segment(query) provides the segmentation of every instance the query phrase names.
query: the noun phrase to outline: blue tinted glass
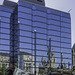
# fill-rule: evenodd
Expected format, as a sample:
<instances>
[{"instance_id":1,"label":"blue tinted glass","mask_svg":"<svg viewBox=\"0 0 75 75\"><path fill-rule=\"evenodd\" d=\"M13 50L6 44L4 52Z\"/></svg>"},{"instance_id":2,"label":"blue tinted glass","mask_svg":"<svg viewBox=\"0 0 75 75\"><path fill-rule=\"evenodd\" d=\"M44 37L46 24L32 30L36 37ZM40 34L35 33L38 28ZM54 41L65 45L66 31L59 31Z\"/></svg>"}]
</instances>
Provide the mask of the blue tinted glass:
<instances>
[{"instance_id":1,"label":"blue tinted glass","mask_svg":"<svg viewBox=\"0 0 75 75\"><path fill-rule=\"evenodd\" d=\"M18 21L20 21L20 23L24 24L31 25L31 21L29 20L18 18Z\"/></svg>"},{"instance_id":2,"label":"blue tinted glass","mask_svg":"<svg viewBox=\"0 0 75 75\"><path fill-rule=\"evenodd\" d=\"M61 38L61 42L71 43L71 39L65 38Z\"/></svg>"},{"instance_id":3,"label":"blue tinted glass","mask_svg":"<svg viewBox=\"0 0 75 75\"><path fill-rule=\"evenodd\" d=\"M68 18L61 17L61 21L69 23L71 23L71 20Z\"/></svg>"},{"instance_id":4,"label":"blue tinted glass","mask_svg":"<svg viewBox=\"0 0 75 75\"><path fill-rule=\"evenodd\" d=\"M50 20L48 20L48 24L52 24L60 26L60 21Z\"/></svg>"},{"instance_id":5,"label":"blue tinted glass","mask_svg":"<svg viewBox=\"0 0 75 75\"><path fill-rule=\"evenodd\" d=\"M3 33L7 33L10 34L10 30L8 29L1 28L1 32Z\"/></svg>"},{"instance_id":6,"label":"blue tinted glass","mask_svg":"<svg viewBox=\"0 0 75 75\"><path fill-rule=\"evenodd\" d=\"M54 52L60 52L60 47L52 47Z\"/></svg>"},{"instance_id":7,"label":"blue tinted glass","mask_svg":"<svg viewBox=\"0 0 75 75\"><path fill-rule=\"evenodd\" d=\"M10 46L0 45L0 50L9 50L10 48Z\"/></svg>"},{"instance_id":8,"label":"blue tinted glass","mask_svg":"<svg viewBox=\"0 0 75 75\"><path fill-rule=\"evenodd\" d=\"M48 29L50 29L60 31L60 27L58 26L52 25L48 25Z\"/></svg>"},{"instance_id":9,"label":"blue tinted glass","mask_svg":"<svg viewBox=\"0 0 75 75\"><path fill-rule=\"evenodd\" d=\"M12 13L13 11L14 10L3 6L0 6L0 10L1 10Z\"/></svg>"},{"instance_id":10,"label":"blue tinted glass","mask_svg":"<svg viewBox=\"0 0 75 75\"><path fill-rule=\"evenodd\" d=\"M51 45L53 46L57 46L60 47L60 42L57 42L51 41Z\"/></svg>"},{"instance_id":11,"label":"blue tinted glass","mask_svg":"<svg viewBox=\"0 0 75 75\"><path fill-rule=\"evenodd\" d=\"M31 49L31 44L25 43L20 43L20 48L27 48Z\"/></svg>"},{"instance_id":12,"label":"blue tinted glass","mask_svg":"<svg viewBox=\"0 0 75 75\"><path fill-rule=\"evenodd\" d=\"M46 50L47 52L47 46L40 45L36 45L36 48L40 50Z\"/></svg>"},{"instance_id":13,"label":"blue tinted glass","mask_svg":"<svg viewBox=\"0 0 75 75\"><path fill-rule=\"evenodd\" d=\"M44 39L48 38L47 37L47 35L38 33L36 34L37 36L37 38Z\"/></svg>"},{"instance_id":14,"label":"blue tinted glass","mask_svg":"<svg viewBox=\"0 0 75 75\"><path fill-rule=\"evenodd\" d=\"M31 15L29 14L19 12L18 15L18 17L29 19L31 19Z\"/></svg>"},{"instance_id":15,"label":"blue tinted glass","mask_svg":"<svg viewBox=\"0 0 75 75\"><path fill-rule=\"evenodd\" d=\"M37 8L35 9L41 11L46 12L48 10L44 7L38 6L34 6Z\"/></svg>"},{"instance_id":16,"label":"blue tinted glass","mask_svg":"<svg viewBox=\"0 0 75 75\"><path fill-rule=\"evenodd\" d=\"M36 27L38 28L33 28L33 32L35 29L37 32L46 34L47 30L45 29L40 28Z\"/></svg>"},{"instance_id":17,"label":"blue tinted glass","mask_svg":"<svg viewBox=\"0 0 75 75\"><path fill-rule=\"evenodd\" d=\"M37 11L33 11L33 15L42 16L42 17L46 17L46 13L45 12Z\"/></svg>"},{"instance_id":18,"label":"blue tinted glass","mask_svg":"<svg viewBox=\"0 0 75 75\"><path fill-rule=\"evenodd\" d=\"M70 14L69 13L65 13L61 12L61 16L65 17L70 18Z\"/></svg>"},{"instance_id":19,"label":"blue tinted glass","mask_svg":"<svg viewBox=\"0 0 75 75\"><path fill-rule=\"evenodd\" d=\"M60 37L54 36L50 35L52 36L50 36L47 38L51 37L51 40L54 41L60 41ZM48 38L48 40L49 40L49 39Z\"/></svg>"},{"instance_id":20,"label":"blue tinted glass","mask_svg":"<svg viewBox=\"0 0 75 75\"><path fill-rule=\"evenodd\" d=\"M60 32L51 30L49 30L48 33L49 35L53 35L60 36Z\"/></svg>"},{"instance_id":21,"label":"blue tinted glass","mask_svg":"<svg viewBox=\"0 0 75 75\"><path fill-rule=\"evenodd\" d=\"M46 15L48 16L48 19L51 19L60 20L60 16L55 15L51 14Z\"/></svg>"},{"instance_id":22,"label":"blue tinted glass","mask_svg":"<svg viewBox=\"0 0 75 75\"><path fill-rule=\"evenodd\" d=\"M61 12L56 10L51 9L47 9L47 13L53 13L51 14L61 15Z\"/></svg>"},{"instance_id":23,"label":"blue tinted glass","mask_svg":"<svg viewBox=\"0 0 75 75\"><path fill-rule=\"evenodd\" d=\"M56 58L59 57L61 57L61 54L59 53L53 52ZM60 62L58 60L55 62Z\"/></svg>"},{"instance_id":24,"label":"blue tinted glass","mask_svg":"<svg viewBox=\"0 0 75 75\"><path fill-rule=\"evenodd\" d=\"M1 21L4 22L10 23L10 18L1 17Z\"/></svg>"},{"instance_id":25,"label":"blue tinted glass","mask_svg":"<svg viewBox=\"0 0 75 75\"><path fill-rule=\"evenodd\" d=\"M65 33L61 33L61 37L64 37L71 38L71 34Z\"/></svg>"},{"instance_id":26,"label":"blue tinted glass","mask_svg":"<svg viewBox=\"0 0 75 75\"><path fill-rule=\"evenodd\" d=\"M5 34L1 34L1 38L10 39L10 35Z\"/></svg>"},{"instance_id":27,"label":"blue tinted glass","mask_svg":"<svg viewBox=\"0 0 75 75\"><path fill-rule=\"evenodd\" d=\"M8 28L10 28L10 24L1 22L1 27Z\"/></svg>"},{"instance_id":28,"label":"blue tinted glass","mask_svg":"<svg viewBox=\"0 0 75 75\"><path fill-rule=\"evenodd\" d=\"M20 6L18 6L18 11L29 13L31 13L31 9L29 8L24 7Z\"/></svg>"},{"instance_id":29,"label":"blue tinted glass","mask_svg":"<svg viewBox=\"0 0 75 75\"><path fill-rule=\"evenodd\" d=\"M20 24L20 29L22 30L26 30L31 31L32 27L30 26Z\"/></svg>"},{"instance_id":30,"label":"blue tinted glass","mask_svg":"<svg viewBox=\"0 0 75 75\"><path fill-rule=\"evenodd\" d=\"M47 57L48 56L46 51L36 51L36 53L37 55L42 57L42 55Z\"/></svg>"},{"instance_id":31,"label":"blue tinted glass","mask_svg":"<svg viewBox=\"0 0 75 75\"><path fill-rule=\"evenodd\" d=\"M71 24L67 23L61 22L61 26L71 28Z\"/></svg>"},{"instance_id":32,"label":"blue tinted glass","mask_svg":"<svg viewBox=\"0 0 75 75\"><path fill-rule=\"evenodd\" d=\"M47 45L47 41L45 40L38 39L37 38L36 43L39 44Z\"/></svg>"},{"instance_id":33,"label":"blue tinted glass","mask_svg":"<svg viewBox=\"0 0 75 75\"><path fill-rule=\"evenodd\" d=\"M63 58L67 58L71 59L72 55L71 57L71 54L64 54L63 52Z\"/></svg>"},{"instance_id":34,"label":"blue tinted glass","mask_svg":"<svg viewBox=\"0 0 75 75\"><path fill-rule=\"evenodd\" d=\"M31 4L24 2L20 1L19 0L18 5L22 5L20 6L31 8L33 6Z\"/></svg>"},{"instance_id":35,"label":"blue tinted glass","mask_svg":"<svg viewBox=\"0 0 75 75\"><path fill-rule=\"evenodd\" d=\"M47 24L38 22L33 22L33 26L45 28L47 28Z\"/></svg>"},{"instance_id":36,"label":"blue tinted glass","mask_svg":"<svg viewBox=\"0 0 75 75\"><path fill-rule=\"evenodd\" d=\"M61 31L64 32L71 33L71 29L67 28L65 28L61 27Z\"/></svg>"},{"instance_id":37,"label":"blue tinted glass","mask_svg":"<svg viewBox=\"0 0 75 75\"><path fill-rule=\"evenodd\" d=\"M71 48L71 44L63 43L61 43L61 47L70 48Z\"/></svg>"},{"instance_id":38,"label":"blue tinted glass","mask_svg":"<svg viewBox=\"0 0 75 75\"><path fill-rule=\"evenodd\" d=\"M31 37L31 32L23 31L21 29L20 34L20 35L24 36L28 36Z\"/></svg>"},{"instance_id":39,"label":"blue tinted glass","mask_svg":"<svg viewBox=\"0 0 75 75\"><path fill-rule=\"evenodd\" d=\"M35 16L33 16L33 21L37 21L46 23L46 18Z\"/></svg>"},{"instance_id":40,"label":"blue tinted glass","mask_svg":"<svg viewBox=\"0 0 75 75\"><path fill-rule=\"evenodd\" d=\"M2 40L2 38L0 44L3 44L10 45L10 40Z\"/></svg>"},{"instance_id":41,"label":"blue tinted glass","mask_svg":"<svg viewBox=\"0 0 75 75\"><path fill-rule=\"evenodd\" d=\"M65 53L71 53L71 47L70 49L68 48L61 48L61 50Z\"/></svg>"},{"instance_id":42,"label":"blue tinted glass","mask_svg":"<svg viewBox=\"0 0 75 75\"><path fill-rule=\"evenodd\" d=\"M10 17L12 15L10 13L2 11L0 11L0 18L2 16L6 17Z\"/></svg>"},{"instance_id":43,"label":"blue tinted glass","mask_svg":"<svg viewBox=\"0 0 75 75\"><path fill-rule=\"evenodd\" d=\"M31 43L31 38L25 37L20 37L20 42L27 42Z\"/></svg>"}]
</instances>

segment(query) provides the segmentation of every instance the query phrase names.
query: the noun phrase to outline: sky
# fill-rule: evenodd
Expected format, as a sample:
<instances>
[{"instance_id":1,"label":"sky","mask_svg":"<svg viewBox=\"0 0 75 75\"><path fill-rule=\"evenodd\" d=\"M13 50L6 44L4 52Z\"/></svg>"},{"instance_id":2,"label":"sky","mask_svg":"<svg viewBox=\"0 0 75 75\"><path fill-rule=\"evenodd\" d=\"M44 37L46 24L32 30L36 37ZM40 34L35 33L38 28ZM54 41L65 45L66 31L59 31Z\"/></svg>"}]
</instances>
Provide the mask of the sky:
<instances>
[{"instance_id":1,"label":"sky","mask_svg":"<svg viewBox=\"0 0 75 75\"><path fill-rule=\"evenodd\" d=\"M74 31L75 27L74 23L75 21L75 0L45 0L46 4L46 7L48 7L59 10L66 12L67 12L71 9L73 9L69 12L71 15L71 33L72 45L72 47L75 42L75 35ZM3 2L3 0L0 0L0 4L4 3ZM16 2L19 0L10 0Z\"/></svg>"}]
</instances>

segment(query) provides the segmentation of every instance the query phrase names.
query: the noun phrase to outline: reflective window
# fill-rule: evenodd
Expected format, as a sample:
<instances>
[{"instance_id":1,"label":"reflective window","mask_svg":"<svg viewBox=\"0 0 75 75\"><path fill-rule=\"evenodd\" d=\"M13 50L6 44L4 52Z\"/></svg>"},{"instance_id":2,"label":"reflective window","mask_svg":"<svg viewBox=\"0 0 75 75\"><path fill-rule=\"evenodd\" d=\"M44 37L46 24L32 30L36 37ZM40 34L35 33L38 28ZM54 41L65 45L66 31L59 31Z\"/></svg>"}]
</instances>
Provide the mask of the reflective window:
<instances>
[{"instance_id":1,"label":"reflective window","mask_svg":"<svg viewBox=\"0 0 75 75\"><path fill-rule=\"evenodd\" d=\"M71 23L71 20L67 18L61 17L61 21L69 23Z\"/></svg>"},{"instance_id":2,"label":"reflective window","mask_svg":"<svg viewBox=\"0 0 75 75\"><path fill-rule=\"evenodd\" d=\"M36 51L37 56L42 56L40 57L45 56L47 57L48 56L46 51ZM38 59L38 61L39 61L39 60Z\"/></svg>"},{"instance_id":3,"label":"reflective window","mask_svg":"<svg viewBox=\"0 0 75 75\"><path fill-rule=\"evenodd\" d=\"M20 6L18 6L18 11L29 13L31 13L31 9L29 8L24 7Z\"/></svg>"},{"instance_id":4,"label":"reflective window","mask_svg":"<svg viewBox=\"0 0 75 75\"><path fill-rule=\"evenodd\" d=\"M10 46L0 45L0 50L10 50Z\"/></svg>"},{"instance_id":5,"label":"reflective window","mask_svg":"<svg viewBox=\"0 0 75 75\"><path fill-rule=\"evenodd\" d=\"M61 31L64 32L71 33L71 29L67 28L65 28L61 27Z\"/></svg>"},{"instance_id":6,"label":"reflective window","mask_svg":"<svg viewBox=\"0 0 75 75\"><path fill-rule=\"evenodd\" d=\"M38 33L36 34L37 36L35 37L42 39L46 39L47 37L47 35Z\"/></svg>"},{"instance_id":7,"label":"reflective window","mask_svg":"<svg viewBox=\"0 0 75 75\"><path fill-rule=\"evenodd\" d=\"M33 22L33 26L42 27L43 28L47 28L47 24L38 22Z\"/></svg>"},{"instance_id":8,"label":"reflective window","mask_svg":"<svg viewBox=\"0 0 75 75\"><path fill-rule=\"evenodd\" d=\"M71 39L65 38L61 38L61 42L71 43Z\"/></svg>"},{"instance_id":9,"label":"reflective window","mask_svg":"<svg viewBox=\"0 0 75 75\"><path fill-rule=\"evenodd\" d=\"M10 34L10 30L8 29L1 28L1 32L3 33L7 33Z\"/></svg>"},{"instance_id":10,"label":"reflective window","mask_svg":"<svg viewBox=\"0 0 75 75\"><path fill-rule=\"evenodd\" d=\"M50 20L48 20L48 24L52 24L60 26L60 21Z\"/></svg>"},{"instance_id":11,"label":"reflective window","mask_svg":"<svg viewBox=\"0 0 75 75\"><path fill-rule=\"evenodd\" d=\"M61 22L61 26L71 28L71 24L67 23Z\"/></svg>"},{"instance_id":12,"label":"reflective window","mask_svg":"<svg viewBox=\"0 0 75 75\"><path fill-rule=\"evenodd\" d=\"M1 27L8 28L10 28L10 24L1 22Z\"/></svg>"},{"instance_id":13,"label":"reflective window","mask_svg":"<svg viewBox=\"0 0 75 75\"><path fill-rule=\"evenodd\" d=\"M36 30L36 32L42 33L46 34L47 32L47 30L46 29L38 28L39 27L35 28L34 27L33 31Z\"/></svg>"},{"instance_id":14,"label":"reflective window","mask_svg":"<svg viewBox=\"0 0 75 75\"><path fill-rule=\"evenodd\" d=\"M31 38L25 37L20 37L20 42L27 42L31 43Z\"/></svg>"},{"instance_id":15,"label":"reflective window","mask_svg":"<svg viewBox=\"0 0 75 75\"><path fill-rule=\"evenodd\" d=\"M34 6L37 8L35 9L41 11L46 12L48 10L44 7L40 6Z\"/></svg>"},{"instance_id":16,"label":"reflective window","mask_svg":"<svg viewBox=\"0 0 75 75\"><path fill-rule=\"evenodd\" d=\"M50 13L55 14L60 16L62 14L60 13L62 12L51 9L47 9L47 13Z\"/></svg>"},{"instance_id":17,"label":"reflective window","mask_svg":"<svg viewBox=\"0 0 75 75\"><path fill-rule=\"evenodd\" d=\"M0 11L0 18L2 16L6 17L10 17L11 15L11 14L6 12Z\"/></svg>"},{"instance_id":18,"label":"reflective window","mask_svg":"<svg viewBox=\"0 0 75 75\"><path fill-rule=\"evenodd\" d=\"M61 48L61 50L65 53L70 53L71 55L71 48Z\"/></svg>"},{"instance_id":19,"label":"reflective window","mask_svg":"<svg viewBox=\"0 0 75 75\"><path fill-rule=\"evenodd\" d=\"M72 55L71 57L71 54L69 54L63 53L63 58L71 59Z\"/></svg>"},{"instance_id":20,"label":"reflective window","mask_svg":"<svg viewBox=\"0 0 75 75\"><path fill-rule=\"evenodd\" d=\"M0 6L0 10L2 11L3 9L3 11L12 13L13 11L13 9L8 8L4 6Z\"/></svg>"},{"instance_id":21,"label":"reflective window","mask_svg":"<svg viewBox=\"0 0 75 75\"><path fill-rule=\"evenodd\" d=\"M60 36L60 32L51 30L49 30L48 33L49 35L53 35Z\"/></svg>"},{"instance_id":22,"label":"reflective window","mask_svg":"<svg viewBox=\"0 0 75 75\"><path fill-rule=\"evenodd\" d=\"M30 26L20 24L20 29L22 30L26 30L31 31L32 29L32 27Z\"/></svg>"},{"instance_id":23,"label":"reflective window","mask_svg":"<svg viewBox=\"0 0 75 75\"><path fill-rule=\"evenodd\" d=\"M39 16L46 17L46 13L45 12L37 11L38 10L34 11L33 12L34 17L35 15Z\"/></svg>"},{"instance_id":24,"label":"reflective window","mask_svg":"<svg viewBox=\"0 0 75 75\"><path fill-rule=\"evenodd\" d=\"M40 50L46 50L47 52L47 46L40 45L36 45L36 48Z\"/></svg>"},{"instance_id":25,"label":"reflective window","mask_svg":"<svg viewBox=\"0 0 75 75\"><path fill-rule=\"evenodd\" d=\"M38 39L37 38L36 43L39 44L47 45L47 41L45 40Z\"/></svg>"},{"instance_id":26,"label":"reflective window","mask_svg":"<svg viewBox=\"0 0 75 75\"><path fill-rule=\"evenodd\" d=\"M48 19L51 19L60 20L60 16L55 15L51 14L46 15L48 16Z\"/></svg>"},{"instance_id":27,"label":"reflective window","mask_svg":"<svg viewBox=\"0 0 75 75\"><path fill-rule=\"evenodd\" d=\"M55 53L58 52L60 52L60 47L55 47L53 46L51 47Z\"/></svg>"},{"instance_id":28,"label":"reflective window","mask_svg":"<svg viewBox=\"0 0 75 75\"><path fill-rule=\"evenodd\" d=\"M57 42L51 41L51 45L53 46L57 46L60 47L60 42Z\"/></svg>"},{"instance_id":29,"label":"reflective window","mask_svg":"<svg viewBox=\"0 0 75 75\"><path fill-rule=\"evenodd\" d=\"M29 19L31 19L31 15L29 14L19 12L18 15L18 17Z\"/></svg>"},{"instance_id":30,"label":"reflective window","mask_svg":"<svg viewBox=\"0 0 75 75\"><path fill-rule=\"evenodd\" d=\"M19 18L18 21L19 19L20 23L24 24L31 25L31 21L29 20Z\"/></svg>"},{"instance_id":31,"label":"reflective window","mask_svg":"<svg viewBox=\"0 0 75 75\"><path fill-rule=\"evenodd\" d=\"M61 12L61 16L65 17L70 18L70 14L69 13L65 13Z\"/></svg>"},{"instance_id":32,"label":"reflective window","mask_svg":"<svg viewBox=\"0 0 75 75\"><path fill-rule=\"evenodd\" d=\"M65 33L61 33L61 37L64 37L71 38L71 34Z\"/></svg>"},{"instance_id":33,"label":"reflective window","mask_svg":"<svg viewBox=\"0 0 75 75\"><path fill-rule=\"evenodd\" d=\"M20 43L20 48L27 48L31 49L31 44L25 43Z\"/></svg>"},{"instance_id":34,"label":"reflective window","mask_svg":"<svg viewBox=\"0 0 75 75\"><path fill-rule=\"evenodd\" d=\"M52 36L50 36L47 38L51 37L51 40L54 41L60 41L60 37L54 36L50 35ZM48 38L48 40L49 40L49 39Z\"/></svg>"},{"instance_id":35,"label":"reflective window","mask_svg":"<svg viewBox=\"0 0 75 75\"><path fill-rule=\"evenodd\" d=\"M70 48L71 48L71 44L63 43L61 43L61 47Z\"/></svg>"},{"instance_id":36,"label":"reflective window","mask_svg":"<svg viewBox=\"0 0 75 75\"><path fill-rule=\"evenodd\" d=\"M33 6L30 4L25 2L19 1L18 5L21 6L31 8Z\"/></svg>"},{"instance_id":37,"label":"reflective window","mask_svg":"<svg viewBox=\"0 0 75 75\"><path fill-rule=\"evenodd\" d=\"M24 31L20 31L20 35L24 36L28 36L31 37L31 32Z\"/></svg>"},{"instance_id":38,"label":"reflective window","mask_svg":"<svg viewBox=\"0 0 75 75\"><path fill-rule=\"evenodd\" d=\"M0 39L1 41L0 40L1 43L0 44L3 44L10 45L10 40L4 40Z\"/></svg>"},{"instance_id":39,"label":"reflective window","mask_svg":"<svg viewBox=\"0 0 75 75\"><path fill-rule=\"evenodd\" d=\"M58 26L52 25L48 25L48 29L50 29L60 31L60 27Z\"/></svg>"},{"instance_id":40,"label":"reflective window","mask_svg":"<svg viewBox=\"0 0 75 75\"><path fill-rule=\"evenodd\" d=\"M10 39L10 35L4 34L0 34L1 36L1 38Z\"/></svg>"},{"instance_id":41,"label":"reflective window","mask_svg":"<svg viewBox=\"0 0 75 75\"><path fill-rule=\"evenodd\" d=\"M46 23L46 18L35 16L33 16L33 21L37 21Z\"/></svg>"},{"instance_id":42,"label":"reflective window","mask_svg":"<svg viewBox=\"0 0 75 75\"><path fill-rule=\"evenodd\" d=\"M10 23L10 18L1 17L1 21L4 22Z\"/></svg>"}]
</instances>

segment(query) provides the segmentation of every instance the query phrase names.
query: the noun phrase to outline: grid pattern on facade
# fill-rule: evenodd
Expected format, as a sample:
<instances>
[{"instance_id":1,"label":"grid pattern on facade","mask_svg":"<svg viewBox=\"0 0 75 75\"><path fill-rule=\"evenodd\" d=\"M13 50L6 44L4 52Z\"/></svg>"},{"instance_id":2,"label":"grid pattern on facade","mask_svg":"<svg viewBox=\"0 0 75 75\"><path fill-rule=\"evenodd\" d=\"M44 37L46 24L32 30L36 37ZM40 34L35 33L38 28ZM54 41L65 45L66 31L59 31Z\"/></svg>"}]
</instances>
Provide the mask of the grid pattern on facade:
<instances>
[{"instance_id":1,"label":"grid pattern on facade","mask_svg":"<svg viewBox=\"0 0 75 75\"><path fill-rule=\"evenodd\" d=\"M49 42L51 42L51 50L50 54L51 66L52 69L60 69L63 64L63 69L71 69L71 67L70 65L72 64L71 57L71 27L70 14L55 10L40 6L34 4L26 3L28 2L19 1L18 4L18 9L17 16L19 17L14 16L14 22L18 24L18 21L20 22L19 27L19 29L17 29L21 32L18 35L17 40L19 36L18 44L15 45L18 45L19 43L19 49L17 49L23 52L24 53L19 54L18 58L17 59L18 67L28 73L34 74L35 69L35 45L34 34L35 36L34 30L36 30L36 69L37 75L41 73L44 69L46 73L47 73L49 66L48 54L49 48ZM15 12L14 11L14 9L11 9L6 7L0 6L0 38L0 52L7 53L9 53L11 45L12 46L14 45L10 44L10 28L11 20L10 22L11 13ZM51 41L49 41L49 38L51 38ZM18 20L16 19L18 18Z\"/></svg>"}]
</instances>

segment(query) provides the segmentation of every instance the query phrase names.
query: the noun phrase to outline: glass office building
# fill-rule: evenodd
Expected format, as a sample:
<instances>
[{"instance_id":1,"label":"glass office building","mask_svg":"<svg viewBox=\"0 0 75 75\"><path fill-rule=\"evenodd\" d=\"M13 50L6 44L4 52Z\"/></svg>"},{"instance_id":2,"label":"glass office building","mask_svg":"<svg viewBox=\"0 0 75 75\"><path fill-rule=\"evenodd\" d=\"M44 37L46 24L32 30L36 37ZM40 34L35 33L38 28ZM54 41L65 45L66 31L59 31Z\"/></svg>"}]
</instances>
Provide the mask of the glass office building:
<instances>
[{"instance_id":1,"label":"glass office building","mask_svg":"<svg viewBox=\"0 0 75 75\"><path fill-rule=\"evenodd\" d=\"M19 0L17 5L15 6L17 7L12 8L4 6L0 6L0 39L0 52L9 52L10 50L11 56L11 57L14 55L11 52L15 51L14 56L16 57L16 61L14 62L18 63L18 56L15 56L19 54L19 51L22 51L26 53L30 53L32 57L32 60L28 62L32 62L34 66L29 66L29 68L38 68L38 73L42 73L39 71L43 70L48 69L49 65L50 64L51 68L58 69L60 69L63 64L63 69L71 69L72 60L70 59L72 58L71 55L71 21L70 14L65 12L59 11L54 9L48 8L44 6L30 2L22 0ZM49 61L49 56L48 52L50 48L50 63ZM36 39L35 38L35 31L33 30L36 30ZM35 45L36 47L36 57L35 54ZM36 67L35 64L35 57L36 59ZM49 44L50 42L50 47L49 48ZM32 70L35 71L35 69ZM36 40L36 44L35 41ZM12 60L14 59L10 59ZM50 41L49 40L50 38ZM33 73L34 75L34 72Z\"/></svg>"}]
</instances>

